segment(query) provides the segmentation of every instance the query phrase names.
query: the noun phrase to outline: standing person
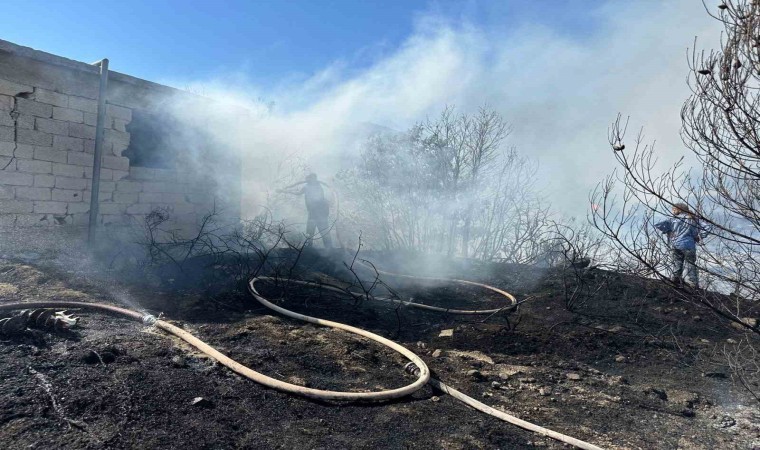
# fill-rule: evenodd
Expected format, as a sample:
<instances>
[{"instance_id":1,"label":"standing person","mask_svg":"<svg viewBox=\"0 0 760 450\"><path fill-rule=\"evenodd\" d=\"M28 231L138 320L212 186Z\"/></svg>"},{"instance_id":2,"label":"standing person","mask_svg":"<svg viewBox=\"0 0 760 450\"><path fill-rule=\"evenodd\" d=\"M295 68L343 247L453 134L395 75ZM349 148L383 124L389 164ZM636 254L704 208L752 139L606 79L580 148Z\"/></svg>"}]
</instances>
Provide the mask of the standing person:
<instances>
[{"instance_id":1,"label":"standing person","mask_svg":"<svg viewBox=\"0 0 760 450\"><path fill-rule=\"evenodd\" d=\"M294 195L304 195L305 203L308 214L306 229L306 234L310 245L316 228L318 228L325 248L332 248L331 238L329 232L329 204L325 196L322 184L317 178L316 174L312 173L306 176L305 181L293 184L277 191ZM305 186L295 192L286 190L302 184Z\"/></svg>"},{"instance_id":2,"label":"standing person","mask_svg":"<svg viewBox=\"0 0 760 450\"><path fill-rule=\"evenodd\" d=\"M701 228L698 220L685 203L675 203L672 207L673 217L653 225L660 231L668 236L671 249L672 267L672 282L678 286L683 282L682 274L685 262L686 280L693 288L698 288L698 276L696 264L696 245L702 238L704 232Z\"/></svg>"}]
</instances>

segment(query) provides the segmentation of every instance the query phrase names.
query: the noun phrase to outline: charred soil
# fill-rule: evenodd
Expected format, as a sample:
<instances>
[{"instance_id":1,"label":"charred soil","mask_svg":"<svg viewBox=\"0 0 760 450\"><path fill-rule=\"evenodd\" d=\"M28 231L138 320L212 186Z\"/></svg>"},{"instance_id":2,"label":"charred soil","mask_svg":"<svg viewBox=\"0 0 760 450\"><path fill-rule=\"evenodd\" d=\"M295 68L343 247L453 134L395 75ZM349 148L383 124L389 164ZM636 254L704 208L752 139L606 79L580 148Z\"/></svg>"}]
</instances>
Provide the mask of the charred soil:
<instances>
[{"instance_id":1,"label":"charred soil","mask_svg":"<svg viewBox=\"0 0 760 450\"><path fill-rule=\"evenodd\" d=\"M528 300L517 309L486 316L458 316L423 311L328 293L319 289L267 284L261 292L291 310L364 328L400 342L423 357L438 379L488 404L538 424L606 448L752 448L760 443L760 405L734 378L722 355L738 348L749 335L719 322L660 283L597 270L583 274L603 286L571 312L565 308L561 278L555 270L460 261L435 274L488 283ZM32 329L12 336L0 336L0 443L9 449L186 448L423 448L564 448L561 444L481 414L428 386L406 399L376 404L324 403L273 391L238 376L178 340L142 324L81 310L79 326L66 333ZM159 313L250 368L289 382L322 389L369 391L406 385L414 378L403 372L404 358L378 345L343 332L305 324L271 314L242 290L212 294L195 288L95 280L47 263L0 260L0 302L68 300L131 304ZM405 300L452 308L485 309L504 306L503 300L476 288L446 283L416 283L384 275L382 279ZM342 261L351 261L351 255L327 258L312 254L300 276L339 281L352 276ZM384 257L383 269L424 274L421 267L403 267L405 259Z\"/></svg>"}]
</instances>

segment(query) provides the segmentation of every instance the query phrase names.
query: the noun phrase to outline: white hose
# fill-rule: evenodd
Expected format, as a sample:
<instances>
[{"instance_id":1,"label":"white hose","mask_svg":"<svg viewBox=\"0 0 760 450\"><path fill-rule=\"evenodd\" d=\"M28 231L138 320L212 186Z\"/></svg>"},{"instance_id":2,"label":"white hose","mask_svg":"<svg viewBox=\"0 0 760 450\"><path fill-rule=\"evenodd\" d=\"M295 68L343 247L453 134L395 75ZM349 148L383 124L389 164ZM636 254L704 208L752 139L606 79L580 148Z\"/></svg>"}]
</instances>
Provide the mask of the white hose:
<instances>
[{"instance_id":1,"label":"white hose","mask_svg":"<svg viewBox=\"0 0 760 450\"><path fill-rule=\"evenodd\" d=\"M413 367L412 373L419 376L416 384L407 386L407 389L417 385L424 376L428 379L429 383L460 401L482 412L527 430L538 433L585 450L604 450L600 447L528 422L495 409L457 390L430 376L428 367L424 365L419 367ZM259 277L252 279L249 283L249 288L254 297L264 306L289 317L317 324L348 330L364 336L389 346L403 354L416 365L417 356L395 343L372 333L346 325L299 314L275 305L259 294L255 287L256 281L277 281L270 277ZM456 282L483 287L506 296L516 304L516 299L509 293L490 286L470 281L436 278L422 278L428 280ZM289 280L290 283L325 289L357 296L360 295L332 286L318 283L294 280ZM378 273L408 278L416 278L411 276L378 271ZM389 391L365 394L365 399L373 399L371 395L379 395ZM409 302L400 302L411 306L431 308L426 305L416 304ZM374 298L376 300L393 301L398 302L398 300ZM455 310L446 310L447 312L456 314ZM464 314L471 314L474 312L465 310ZM301 393L292 390L288 392ZM403 351L396 349L400 347Z\"/></svg>"},{"instance_id":2,"label":"white hose","mask_svg":"<svg viewBox=\"0 0 760 450\"><path fill-rule=\"evenodd\" d=\"M582 449L601 450L600 447L533 424L502 412L482 403L431 377L429 369L422 359L406 348L377 334L341 323L321 319L293 312L271 303L256 290L255 283L259 281L269 281L273 278L261 277L251 279L248 284L251 293L258 302L270 309L292 318L320 325L344 330L373 340L394 350L409 359L414 369L412 373L418 376L416 382L400 388L373 392L347 392L313 389L281 381L255 371L228 357L188 332L163 320L157 319L152 315L105 304L80 302L23 302L7 304L0 304L0 310L35 308L74 307L89 308L118 314L143 323L153 323L157 327L180 338L240 375L271 388L307 397L326 400L373 401L393 399L403 397L416 391L429 382L435 387L468 405L487 414L520 427L575 446ZM436 278L424 278L429 280L450 281L483 287L506 296L516 303L512 295L493 287L463 280L451 280ZM290 281L295 283L334 290L344 293L348 293L338 288L308 282ZM414 278L414 277L381 272L386 274ZM446 309L447 312L454 313L459 310ZM428 305L410 304L416 307ZM463 314L474 313L463 310Z\"/></svg>"},{"instance_id":3,"label":"white hose","mask_svg":"<svg viewBox=\"0 0 760 450\"><path fill-rule=\"evenodd\" d=\"M603 450L602 448L592 444L551 430L534 424L505 413L489 406L453 388L434 378L430 378L430 383L437 388L468 405L480 411L504 421L533 432L540 434L585 450Z\"/></svg>"},{"instance_id":4,"label":"white hose","mask_svg":"<svg viewBox=\"0 0 760 450\"><path fill-rule=\"evenodd\" d=\"M472 282L467 282L463 280L449 280L455 282L460 282L478 286L498 293L507 298L509 304L501 308L481 310L467 310L439 307L387 297L381 297L355 292L325 283L314 282L295 280L289 280L288 283L295 284L328 290L343 294L347 294L357 299L367 299L375 301L384 302L437 312L454 314L459 315L476 315L493 314L511 308L517 304L517 300L510 294L506 292L490 286ZM257 280L262 281L272 281L276 279L268 277L258 277Z\"/></svg>"},{"instance_id":5,"label":"white hose","mask_svg":"<svg viewBox=\"0 0 760 450\"><path fill-rule=\"evenodd\" d=\"M280 390L319 399L340 400L372 401L393 399L403 397L417 391L428 382L430 375L429 369L422 359L406 348L392 341L371 332L340 323L317 318L293 312L272 303L258 293L255 286L256 281L271 280L268 276L251 279L248 285L251 293L257 301L266 307L288 317L323 326L339 329L368 338L388 347L401 354L415 364L422 364L418 379L413 383L401 388L376 392L346 392L311 389L277 380L254 371L220 354L223 357L230 361L233 365L221 360L221 362L235 371L242 374L237 366L240 366L250 372L243 375L267 386ZM200 349L198 345L180 336L193 345Z\"/></svg>"}]
</instances>

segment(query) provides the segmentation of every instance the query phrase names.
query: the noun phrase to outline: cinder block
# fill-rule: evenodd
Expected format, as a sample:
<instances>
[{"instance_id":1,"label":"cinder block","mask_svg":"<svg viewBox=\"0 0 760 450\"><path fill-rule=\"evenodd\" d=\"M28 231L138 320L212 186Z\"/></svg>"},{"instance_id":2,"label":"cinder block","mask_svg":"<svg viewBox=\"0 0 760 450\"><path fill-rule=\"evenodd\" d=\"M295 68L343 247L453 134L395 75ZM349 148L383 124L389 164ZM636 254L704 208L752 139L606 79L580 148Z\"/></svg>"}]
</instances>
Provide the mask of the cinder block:
<instances>
[{"instance_id":1,"label":"cinder block","mask_svg":"<svg viewBox=\"0 0 760 450\"><path fill-rule=\"evenodd\" d=\"M67 152L63 151L56 150L51 147L35 147L34 152L34 159L36 160L63 163L67 163Z\"/></svg>"},{"instance_id":2,"label":"cinder block","mask_svg":"<svg viewBox=\"0 0 760 450\"><path fill-rule=\"evenodd\" d=\"M93 114L97 113L97 101L91 99L80 97L74 96L70 96L68 106L70 108L79 110L85 112L93 113Z\"/></svg>"},{"instance_id":3,"label":"cinder block","mask_svg":"<svg viewBox=\"0 0 760 450\"><path fill-rule=\"evenodd\" d=\"M14 199L15 195L15 191L13 187L9 186L0 186L0 199L5 200L7 200Z\"/></svg>"},{"instance_id":4,"label":"cinder block","mask_svg":"<svg viewBox=\"0 0 760 450\"><path fill-rule=\"evenodd\" d=\"M67 151L82 152L84 148L83 146L84 140L80 138L65 136L53 135L53 149L61 151Z\"/></svg>"},{"instance_id":5,"label":"cinder block","mask_svg":"<svg viewBox=\"0 0 760 450\"><path fill-rule=\"evenodd\" d=\"M93 162L94 156L91 154L84 153L68 152L68 164L73 165L86 166L93 167Z\"/></svg>"},{"instance_id":6,"label":"cinder block","mask_svg":"<svg viewBox=\"0 0 760 450\"><path fill-rule=\"evenodd\" d=\"M83 190L87 189L88 180L84 178L72 178L60 176L56 178L55 183L55 187L61 189L79 190Z\"/></svg>"},{"instance_id":7,"label":"cinder block","mask_svg":"<svg viewBox=\"0 0 760 450\"><path fill-rule=\"evenodd\" d=\"M84 112L83 115L84 122L86 125L95 126L97 125L97 115L96 113L92 113Z\"/></svg>"},{"instance_id":8,"label":"cinder block","mask_svg":"<svg viewBox=\"0 0 760 450\"><path fill-rule=\"evenodd\" d=\"M17 169L19 172L48 174L52 173L52 166L51 162L46 161L28 160L21 159L17 161Z\"/></svg>"},{"instance_id":9,"label":"cinder block","mask_svg":"<svg viewBox=\"0 0 760 450\"><path fill-rule=\"evenodd\" d=\"M108 181L101 179L100 184L100 192L111 192L115 191L116 187L116 183L112 181ZM86 180L86 185L85 189L90 190L92 189L92 182L91 178Z\"/></svg>"},{"instance_id":10,"label":"cinder block","mask_svg":"<svg viewBox=\"0 0 760 450\"><path fill-rule=\"evenodd\" d=\"M111 153L115 156L122 156L123 152L130 146L121 143L117 143L113 142L111 148Z\"/></svg>"},{"instance_id":11,"label":"cinder block","mask_svg":"<svg viewBox=\"0 0 760 450\"><path fill-rule=\"evenodd\" d=\"M100 190L98 196L99 194L99 202L110 202L112 199L112 194L111 192L107 192ZM85 200L86 201L90 201L92 193L90 190L87 190L83 192L83 196Z\"/></svg>"},{"instance_id":12,"label":"cinder block","mask_svg":"<svg viewBox=\"0 0 760 450\"><path fill-rule=\"evenodd\" d=\"M71 123L69 126L69 136L87 139L95 139L96 132L96 128L93 126L86 125L82 123Z\"/></svg>"},{"instance_id":13,"label":"cinder block","mask_svg":"<svg viewBox=\"0 0 760 450\"><path fill-rule=\"evenodd\" d=\"M16 199L25 200L51 200L51 188L33 187L17 187L15 192L16 194Z\"/></svg>"},{"instance_id":14,"label":"cinder block","mask_svg":"<svg viewBox=\"0 0 760 450\"><path fill-rule=\"evenodd\" d=\"M14 99L12 96L4 95L0 95L0 110L6 111L10 111L13 109L14 105Z\"/></svg>"},{"instance_id":15,"label":"cinder block","mask_svg":"<svg viewBox=\"0 0 760 450\"><path fill-rule=\"evenodd\" d=\"M29 144L39 146L52 146L53 139L53 135L45 132L34 130L23 129L19 129L17 132L17 142Z\"/></svg>"},{"instance_id":16,"label":"cinder block","mask_svg":"<svg viewBox=\"0 0 760 450\"><path fill-rule=\"evenodd\" d=\"M0 111L0 126L11 127L17 126L16 125L16 123L14 119L8 114L2 111Z\"/></svg>"},{"instance_id":17,"label":"cinder block","mask_svg":"<svg viewBox=\"0 0 760 450\"><path fill-rule=\"evenodd\" d=\"M121 203L100 203L99 208L99 214L107 215L112 214L124 214L126 211L128 205Z\"/></svg>"},{"instance_id":18,"label":"cinder block","mask_svg":"<svg viewBox=\"0 0 760 450\"><path fill-rule=\"evenodd\" d=\"M112 181L113 179L113 170L104 168L101 167L101 172L100 177L101 181L107 180L108 181ZM92 178L92 170L89 170L85 172L85 178L90 179Z\"/></svg>"},{"instance_id":19,"label":"cinder block","mask_svg":"<svg viewBox=\"0 0 760 450\"><path fill-rule=\"evenodd\" d=\"M58 107L68 107L68 97L67 95L44 89L39 88L35 88L34 93L34 98L37 102L49 104Z\"/></svg>"},{"instance_id":20,"label":"cinder block","mask_svg":"<svg viewBox=\"0 0 760 450\"><path fill-rule=\"evenodd\" d=\"M86 139L85 141L84 139L84 149L85 153L89 153L94 155L95 144L95 140L90 139Z\"/></svg>"},{"instance_id":21,"label":"cinder block","mask_svg":"<svg viewBox=\"0 0 760 450\"><path fill-rule=\"evenodd\" d=\"M67 210L67 203L63 202L45 201L35 201L33 211L35 213L65 214L66 214Z\"/></svg>"},{"instance_id":22,"label":"cinder block","mask_svg":"<svg viewBox=\"0 0 760 450\"><path fill-rule=\"evenodd\" d=\"M139 197L138 193L113 192L113 202L118 203L135 204L139 201Z\"/></svg>"},{"instance_id":23,"label":"cinder block","mask_svg":"<svg viewBox=\"0 0 760 450\"><path fill-rule=\"evenodd\" d=\"M2 79L0 79L0 94L10 96L15 96L21 93L32 93L35 89L31 86L25 85L17 83Z\"/></svg>"},{"instance_id":24,"label":"cinder block","mask_svg":"<svg viewBox=\"0 0 760 450\"><path fill-rule=\"evenodd\" d=\"M34 176L34 187L43 187L50 188L55 185L55 176L46 174L39 174Z\"/></svg>"},{"instance_id":25,"label":"cinder block","mask_svg":"<svg viewBox=\"0 0 760 450\"><path fill-rule=\"evenodd\" d=\"M17 117L16 123L18 128L21 129L33 130L35 127L35 117L30 115L22 114Z\"/></svg>"},{"instance_id":26,"label":"cinder block","mask_svg":"<svg viewBox=\"0 0 760 450\"><path fill-rule=\"evenodd\" d=\"M75 109L59 107L53 107L53 119L65 121L75 123L81 123L85 122L84 117L86 113Z\"/></svg>"},{"instance_id":27,"label":"cinder block","mask_svg":"<svg viewBox=\"0 0 760 450\"><path fill-rule=\"evenodd\" d=\"M117 181L121 180L129 175L129 171L113 170L113 175L112 180Z\"/></svg>"},{"instance_id":28,"label":"cinder block","mask_svg":"<svg viewBox=\"0 0 760 450\"><path fill-rule=\"evenodd\" d=\"M11 172L0 171L0 185L28 186L32 186L34 182L34 176L30 174L25 173Z\"/></svg>"},{"instance_id":29,"label":"cinder block","mask_svg":"<svg viewBox=\"0 0 760 450\"><path fill-rule=\"evenodd\" d=\"M95 140L93 139L85 139L84 142L84 152L93 155L95 154Z\"/></svg>"},{"instance_id":30,"label":"cinder block","mask_svg":"<svg viewBox=\"0 0 760 450\"><path fill-rule=\"evenodd\" d=\"M50 118L52 117L53 106L48 104L42 103L29 99L18 97L16 99L16 109L19 113L32 115L37 117Z\"/></svg>"},{"instance_id":31,"label":"cinder block","mask_svg":"<svg viewBox=\"0 0 760 450\"><path fill-rule=\"evenodd\" d=\"M5 141L14 142L15 140L15 132L13 127L11 126L0 126L0 141Z\"/></svg>"},{"instance_id":32,"label":"cinder block","mask_svg":"<svg viewBox=\"0 0 760 450\"><path fill-rule=\"evenodd\" d=\"M105 156L112 156L112 142L108 141L109 140L104 139L103 144L102 154ZM95 140L85 140L84 147L86 153L94 154L95 150Z\"/></svg>"},{"instance_id":33,"label":"cinder block","mask_svg":"<svg viewBox=\"0 0 760 450\"><path fill-rule=\"evenodd\" d=\"M83 191L74 190L56 189L52 189L52 200L56 201L69 202L78 202L83 201ZM85 200L89 201L90 196L87 196Z\"/></svg>"},{"instance_id":34,"label":"cinder block","mask_svg":"<svg viewBox=\"0 0 760 450\"><path fill-rule=\"evenodd\" d=\"M84 113L85 123L89 125L96 126L97 124L97 114L91 113ZM113 119L107 115L104 119L104 130L113 129Z\"/></svg>"},{"instance_id":35,"label":"cinder block","mask_svg":"<svg viewBox=\"0 0 760 450\"><path fill-rule=\"evenodd\" d=\"M139 193L139 203L163 203L164 201L162 193Z\"/></svg>"},{"instance_id":36,"label":"cinder block","mask_svg":"<svg viewBox=\"0 0 760 450\"><path fill-rule=\"evenodd\" d=\"M139 203L128 206L127 210L126 210L128 214L148 214L154 209L154 205Z\"/></svg>"},{"instance_id":37,"label":"cinder block","mask_svg":"<svg viewBox=\"0 0 760 450\"><path fill-rule=\"evenodd\" d=\"M23 159L33 159L34 146L27 144L18 144L16 147L15 154L16 158Z\"/></svg>"},{"instance_id":38,"label":"cinder block","mask_svg":"<svg viewBox=\"0 0 760 450\"><path fill-rule=\"evenodd\" d=\"M36 122L35 130L41 131L55 135L68 136L69 132L69 122L57 120L42 118L36 118Z\"/></svg>"},{"instance_id":39,"label":"cinder block","mask_svg":"<svg viewBox=\"0 0 760 450\"><path fill-rule=\"evenodd\" d=\"M121 119L129 123L132 119L132 110L128 108L123 107L111 104L107 104L107 115L108 115L114 118Z\"/></svg>"},{"instance_id":40,"label":"cinder block","mask_svg":"<svg viewBox=\"0 0 760 450\"><path fill-rule=\"evenodd\" d=\"M142 191L142 187L143 183L139 182L131 181L119 181L117 184L117 191L127 193L138 193Z\"/></svg>"},{"instance_id":41,"label":"cinder block","mask_svg":"<svg viewBox=\"0 0 760 450\"><path fill-rule=\"evenodd\" d=\"M102 167L118 170L122 170L124 171L129 170L129 159L125 157L109 156L103 156L102 163Z\"/></svg>"},{"instance_id":42,"label":"cinder block","mask_svg":"<svg viewBox=\"0 0 760 450\"><path fill-rule=\"evenodd\" d=\"M116 189L116 183L112 181L107 181L101 180L100 185L100 191L103 192L114 192ZM91 183L90 179L87 181Z\"/></svg>"},{"instance_id":43,"label":"cinder block","mask_svg":"<svg viewBox=\"0 0 760 450\"><path fill-rule=\"evenodd\" d=\"M0 156L13 156L16 145L14 142L0 142Z\"/></svg>"},{"instance_id":44,"label":"cinder block","mask_svg":"<svg viewBox=\"0 0 760 450\"><path fill-rule=\"evenodd\" d=\"M125 132L121 132L116 130L110 129L105 130L105 140L115 144L120 144L128 146L130 142L130 134Z\"/></svg>"},{"instance_id":45,"label":"cinder block","mask_svg":"<svg viewBox=\"0 0 760 450\"><path fill-rule=\"evenodd\" d=\"M120 132L127 133L126 126L129 122L126 121L121 119L115 118L114 117L112 124L112 128L116 131Z\"/></svg>"},{"instance_id":46,"label":"cinder block","mask_svg":"<svg viewBox=\"0 0 760 450\"><path fill-rule=\"evenodd\" d=\"M64 136L68 136L69 132L69 122L51 119L37 117L35 121L35 130L56 135Z\"/></svg>"},{"instance_id":47,"label":"cinder block","mask_svg":"<svg viewBox=\"0 0 760 450\"><path fill-rule=\"evenodd\" d=\"M17 169L17 164L16 166L17 161L16 158L10 157L0 157L0 170L7 171L16 171Z\"/></svg>"},{"instance_id":48,"label":"cinder block","mask_svg":"<svg viewBox=\"0 0 760 450\"><path fill-rule=\"evenodd\" d=\"M0 213L6 214L11 213L31 213L33 210L33 201L9 200L0 200Z\"/></svg>"},{"instance_id":49,"label":"cinder block","mask_svg":"<svg viewBox=\"0 0 760 450\"><path fill-rule=\"evenodd\" d=\"M57 176L62 176L74 178L78 178L83 177L86 171L85 167L78 165L64 164L60 164L54 163L52 166L53 174Z\"/></svg>"},{"instance_id":50,"label":"cinder block","mask_svg":"<svg viewBox=\"0 0 760 450\"><path fill-rule=\"evenodd\" d=\"M67 214L79 214L89 212L90 207L89 203L89 199L86 200L88 201L82 202L67 203Z\"/></svg>"}]
</instances>

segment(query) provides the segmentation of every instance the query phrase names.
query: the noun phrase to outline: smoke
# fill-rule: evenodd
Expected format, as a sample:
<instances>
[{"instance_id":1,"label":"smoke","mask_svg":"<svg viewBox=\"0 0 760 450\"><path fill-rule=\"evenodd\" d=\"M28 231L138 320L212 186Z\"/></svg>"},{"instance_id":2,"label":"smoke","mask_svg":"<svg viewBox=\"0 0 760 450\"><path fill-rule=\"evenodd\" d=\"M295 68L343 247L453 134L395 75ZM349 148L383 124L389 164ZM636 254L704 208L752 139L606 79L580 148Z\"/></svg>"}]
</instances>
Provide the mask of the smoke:
<instances>
[{"instance_id":1,"label":"smoke","mask_svg":"<svg viewBox=\"0 0 760 450\"><path fill-rule=\"evenodd\" d=\"M212 80L171 80L169 84L194 91L236 108L214 108L215 122L229 123L219 131L219 139L242 151L244 213L255 213L257 205L265 204L268 193L289 177L287 166L296 160L304 170L316 170L324 180L351 163L369 132L378 129L406 130L416 122L438 114L447 104L467 113L484 104L502 114L515 130L507 143L523 154L539 161L538 181L557 212L584 217L588 208L588 193L615 165L607 141L607 127L618 112L632 116L632 135L643 125L648 136L657 140L662 164L670 163L687 154L679 136L681 103L687 98L687 50L699 35L698 48L717 48L720 24L710 18L698 2L681 0L668 2L607 2L586 6L595 28L572 34L542 23L521 23L512 29L502 29L495 19L483 26L460 15L453 18L434 11L418 15L414 31L399 47L379 55L369 67L358 70L344 61L337 61L307 79L298 81L289 80L268 89L250 83L242 71ZM237 106L252 111L246 120L241 120Z\"/></svg>"}]
</instances>

